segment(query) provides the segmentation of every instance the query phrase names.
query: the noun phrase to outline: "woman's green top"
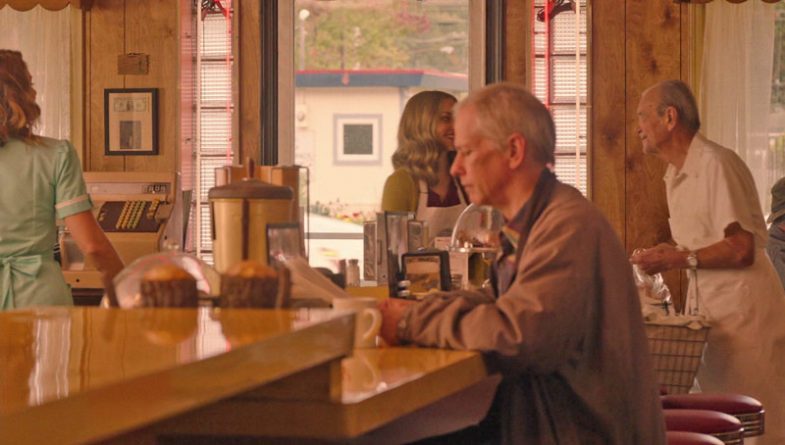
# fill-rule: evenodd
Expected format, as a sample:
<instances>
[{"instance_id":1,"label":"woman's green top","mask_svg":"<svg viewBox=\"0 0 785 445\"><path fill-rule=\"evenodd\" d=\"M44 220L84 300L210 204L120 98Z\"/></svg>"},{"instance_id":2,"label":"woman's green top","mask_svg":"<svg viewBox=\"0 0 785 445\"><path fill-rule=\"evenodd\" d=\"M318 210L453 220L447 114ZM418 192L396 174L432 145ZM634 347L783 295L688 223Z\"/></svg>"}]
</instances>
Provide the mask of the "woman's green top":
<instances>
[{"instance_id":1,"label":"woman's green top","mask_svg":"<svg viewBox=\"0 0 785 445\"><path fill-rule=\"evenodd\" d=\"M56 219L92 209L92 203L87 193L82 174L80 161L73 147L69 142L42 137L40 143L29 143L16 139L9 139L0 149L0 310L18 308L35 305L72 305L71 293L65 282L58 263L53 258L53 248L57 239Z\"/></svg>"},{"instance_id":2,"label":"woman's green top","mask_svg":"<svg viewBox=\"0 0 785 445\"><path fill-rule=\"evenodd\" d=\"M408 211L417 212L419 190L416 182L409 172L400 168L394 171L387 179L384 186L381 207L382 211Z\"/></svg>"}]
</instances>

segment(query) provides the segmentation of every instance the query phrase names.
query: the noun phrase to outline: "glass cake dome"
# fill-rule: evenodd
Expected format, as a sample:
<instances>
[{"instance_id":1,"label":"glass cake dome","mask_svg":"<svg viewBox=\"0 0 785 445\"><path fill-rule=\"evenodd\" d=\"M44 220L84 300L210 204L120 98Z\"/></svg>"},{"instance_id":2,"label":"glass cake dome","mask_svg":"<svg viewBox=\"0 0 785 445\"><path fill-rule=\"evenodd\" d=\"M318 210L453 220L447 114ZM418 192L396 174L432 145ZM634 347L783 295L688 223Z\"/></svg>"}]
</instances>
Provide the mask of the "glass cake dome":
<instances>
[{"instance_id":1,"label":"glass cake dome","mask_svg":"<svg viewBox=\"0 0 785 445\"><path fill-rule=\"evenodd\" d=\"M120 308L130 308L139 307L141 302L140 283L145 273L152 268L165 264L173 264L185 270L196 279L197 289L201 296L216 296L220 291L220 277L215 269L203 261L193 256L180 252L165 251L140 257L124 268L113 280L118 301Z\"/></svg>"}]
</instances>

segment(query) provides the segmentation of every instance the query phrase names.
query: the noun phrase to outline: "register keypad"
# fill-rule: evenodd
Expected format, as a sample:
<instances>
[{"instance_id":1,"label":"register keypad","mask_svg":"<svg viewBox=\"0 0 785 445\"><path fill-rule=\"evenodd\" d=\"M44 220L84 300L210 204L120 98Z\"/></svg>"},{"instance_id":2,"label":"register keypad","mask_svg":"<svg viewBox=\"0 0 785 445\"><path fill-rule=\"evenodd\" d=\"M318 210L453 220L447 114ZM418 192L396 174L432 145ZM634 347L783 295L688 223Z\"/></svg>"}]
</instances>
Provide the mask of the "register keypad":
<instances>
[{"instance_id":1,"label":"register keypad","mask_svg":"<svg viewBox=\"0 0 785 445\"><path fill-rule=\"evenodd\" d=\"M97 219L100 225L105 232L156 232L160 226L160 222L156 221L155 215L160 205L160 200L156 199L151 201L142 200L124 201L111 201L105 202L101 207Z\"/></svg>"}]
</instances>

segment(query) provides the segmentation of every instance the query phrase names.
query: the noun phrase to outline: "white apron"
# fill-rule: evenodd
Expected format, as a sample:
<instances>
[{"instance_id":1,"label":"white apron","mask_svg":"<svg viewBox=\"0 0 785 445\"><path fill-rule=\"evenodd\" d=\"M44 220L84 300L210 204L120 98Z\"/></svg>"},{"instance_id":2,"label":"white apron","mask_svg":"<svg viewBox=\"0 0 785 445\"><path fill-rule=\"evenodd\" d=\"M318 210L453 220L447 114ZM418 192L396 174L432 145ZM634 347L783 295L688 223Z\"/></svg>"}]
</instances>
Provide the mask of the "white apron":
<instances>
[{"instance_id":1,"label":"white apron","mask_svg":"<svg viewBox=\"0 0 785 445\"><path fill-rule=\"evenodd\" d=\"M453 178L454 183L458 188L457 192L460 204L448 207L430 207L427 205L428 201L428 188L426 182L421 180L418 181L419 190L418 205L416 212L415 219L420 221L424 221L428 224L429 236L431 239L437 236L450 236L454 225L458 217L467 206L462 192Z\"/></svg>"},{"instance_id":2,"label":"white apron","mask_svg":"<svg viewBox=\"0 0 785 445\"><path fill-rule=\"evenodd\" d=\"M693 251L724 239L724 228L734 220L755 236L755 260L752 266L740 269L700 269L688 272L690 280L687 301L687 311L702 313L712 324L704 359L697 378L701 391L741 393L754 397L762 402L766 411L766 432L762 437L745 439L745 444L785 444L785 294L774 269L765 251L765 226L757 199L752 178L743 162L725 149L698 136L693 141L684 166L678 174L670 166L665 178L670 214L669 224L674 241Z\"/></svg>"}]
</instances>

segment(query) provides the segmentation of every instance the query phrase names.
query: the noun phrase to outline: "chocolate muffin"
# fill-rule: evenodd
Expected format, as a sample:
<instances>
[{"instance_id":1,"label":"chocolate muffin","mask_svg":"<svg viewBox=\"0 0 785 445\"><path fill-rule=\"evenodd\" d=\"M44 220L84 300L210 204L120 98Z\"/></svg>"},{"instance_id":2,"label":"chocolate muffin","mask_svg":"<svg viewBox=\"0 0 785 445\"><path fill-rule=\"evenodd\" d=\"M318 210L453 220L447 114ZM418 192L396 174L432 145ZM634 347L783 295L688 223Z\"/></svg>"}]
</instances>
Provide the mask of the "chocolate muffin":
<instances>
[{"instance_id":1,"label":"chocolate muffin","mask_svg":"<svg viewBox=\"0 0 785 445\"><path fill-rule=\"evenodd\" d=\"M221 296L220 303L222 307L247 308L284 308L289 306L290 296L290 283L288 269L284 268L276 269L252 260L238 262L231 267L222 275L221 284Z\"/></svg>"},{"instance_id":2,"label":"chocolate muffin","mask_svg":"<svg viewBox=\"0 0 785 445\"><path fill-rule=\"evenodd\" d=\"M163 264L150 269L144 274L140 285L142 307L198 307L198 295L195 278L182 268L172 264Z\"/></svg>"}]
</instances>

